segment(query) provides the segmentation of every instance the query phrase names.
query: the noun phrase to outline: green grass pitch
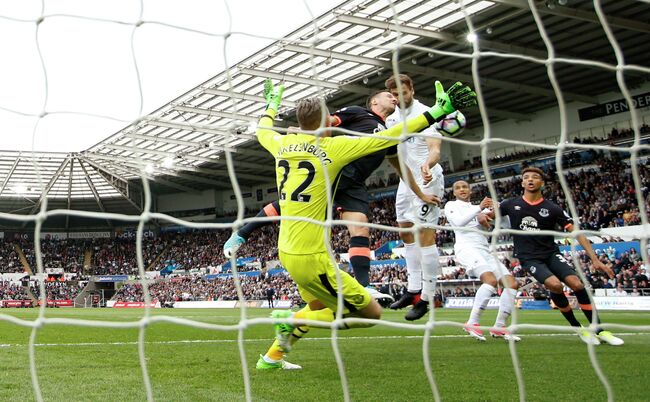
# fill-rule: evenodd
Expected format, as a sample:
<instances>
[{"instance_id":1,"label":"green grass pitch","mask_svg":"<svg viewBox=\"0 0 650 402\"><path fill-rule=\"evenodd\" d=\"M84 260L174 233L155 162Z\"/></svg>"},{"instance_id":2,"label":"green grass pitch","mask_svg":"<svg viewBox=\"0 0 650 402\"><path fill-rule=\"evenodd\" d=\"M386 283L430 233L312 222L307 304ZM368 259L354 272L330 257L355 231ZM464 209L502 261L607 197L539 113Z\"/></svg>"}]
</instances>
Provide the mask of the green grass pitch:
<instances>
[{"instance_id":1,"label":"green grass pitch","mask_svg":"<svg viewBox=\"0 0 650 402\"><path fill-rule=\"evenodd\" d=\"M47 323L36 332L36 363L42 395L46 401L144 401L146 394L138 357L138 328L100 328ZM244 384L236 329L227 331L194 328L173 323L153 323L145 329L145 353L155 401L245 401ZM339 332L339 345L344 361L351 401L433 401L423 362L423 329L377 327ZM508 343L492 339L482 344L464 335L460 328L436 327L430 345L430 360L442 401L519 401L519 396ZM266 351L273 337L272 325L255 324L244 330L244 345L253 401L338 401L344 398L328 329L312 329L307 339L298 343L286 360L302 365L304 370L257 372L254 367L259 355ZM523 340L515 347L521 363L528 401L606 401L606 393L591 364L586 346L573 334L535 329L521 332ZM648 376L650 372L650 332L620 330L626 343L622 348L603 345L596 347L597 358L613 388L617 401L648 401ZM7 316L33 321L38 315L37 309L3 309L0 322L0 401L34 400L29 364L28 344L32 329L7 321ZM47 309L46 318L66 318L118 322L136 321L142 317L144 310L76 309ZM212 324L235 325L240 318L240 310L197 310L152 310L152 315L168 315ZM558 311L518 311L519 323L567 325ZM602 312L604 322L631 325L650 325L650 314L643 312ZM435 319L464 323L469 310L438 310ZM402 322L404 312L385 311L384 320ZM267 317L270 310L248 309L249 317ZM484 325L493 323L495 311L486 311ZM577 315L584 323L585 317L577 311Z\"/></svg>"}]
</instances>

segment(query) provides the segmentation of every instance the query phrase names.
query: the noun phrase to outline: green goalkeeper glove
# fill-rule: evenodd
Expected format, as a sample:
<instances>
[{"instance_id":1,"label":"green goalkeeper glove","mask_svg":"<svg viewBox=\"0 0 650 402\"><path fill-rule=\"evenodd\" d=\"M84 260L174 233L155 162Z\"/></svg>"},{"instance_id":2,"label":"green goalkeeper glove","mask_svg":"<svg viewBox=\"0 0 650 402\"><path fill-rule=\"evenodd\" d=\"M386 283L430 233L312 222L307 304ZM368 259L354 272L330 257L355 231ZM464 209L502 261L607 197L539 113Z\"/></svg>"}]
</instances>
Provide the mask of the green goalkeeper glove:
<instances>
[{"instance_id":1,"label":"green goalkeeper glove","mask_svg":"<svg viewBox=\"0 0 650 402\"><path fill-rule=\"evenodd\" d=\"M429 110L429 114L436 120L448 114L452 113L457 110L477 105L476 94L469 86L464 86L461 82L457 82L445 92L445 91L440 81L435 81L436 95L436 104Z\"/></svg>"},{"instance_id":2,"label":"green goalkeeper glove","mask_svg":"<svg viewBox=\"0 0 650 402\"><path fill-rule=\"evenodd\" d=\"M266 109L272 109L277 112L281 103L283 93L284 89L283 83L276 87L272 83L271 79L267 79L264 83L264 90L263 94L267 102Z\"/></svg>"}]
</instances>

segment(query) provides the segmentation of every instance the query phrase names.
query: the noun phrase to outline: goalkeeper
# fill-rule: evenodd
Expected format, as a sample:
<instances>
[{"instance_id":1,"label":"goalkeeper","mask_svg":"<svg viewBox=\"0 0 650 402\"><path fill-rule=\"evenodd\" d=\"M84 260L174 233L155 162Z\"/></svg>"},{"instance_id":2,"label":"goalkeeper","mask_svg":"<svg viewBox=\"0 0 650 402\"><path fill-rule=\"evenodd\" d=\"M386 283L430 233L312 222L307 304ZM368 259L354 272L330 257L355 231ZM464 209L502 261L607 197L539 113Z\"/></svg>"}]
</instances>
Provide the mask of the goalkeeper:
<instances>
[{"instance_id":1,"label":"goalkeeper","mask_svg":"<svg viewBox=\"0 0 650 402\"><path fill-rule=\"evenodd\" d=\"M271 128L281 102L283 86L275 87L267 91L267 110L258 123L257 140L276 158L276 172L281 209L284 217L307 219L281 221L278 245L280 260L298 286L301 296L307 304L303 309L294 313L286 310L274 310L271 316L276 319L312 320L327 323L334 321L337 306L339 287L337 280L337 269L328 252L326 244L330 237L329 231L322 223L327 215L327 188L331 187L343 167L354 160L397 144L406 124L406 132L418 132L458 109L476 105L476 94L468 87L456 82L446 93L440 82L436 81L436 103L431 109L416 117L377 134L395 139L341 136L321 138L306 134L281 135ZM341 283L344 317L356 317L378 320L381 316L381 308L362 285L344 271L338 271ZM257 363L257 369L300 369L298 365L286 362L283 358L294 342L302 337L308 330L307 326L295 326L287 322L275 324L276 340L265 356L261 356ZM296 114L301 130L312 131L320 128L324 111L322 99L311 98L300 101L296 109ZM369 326L365 323L345 323L344 328Z\"/></svg>"}]
</instances>

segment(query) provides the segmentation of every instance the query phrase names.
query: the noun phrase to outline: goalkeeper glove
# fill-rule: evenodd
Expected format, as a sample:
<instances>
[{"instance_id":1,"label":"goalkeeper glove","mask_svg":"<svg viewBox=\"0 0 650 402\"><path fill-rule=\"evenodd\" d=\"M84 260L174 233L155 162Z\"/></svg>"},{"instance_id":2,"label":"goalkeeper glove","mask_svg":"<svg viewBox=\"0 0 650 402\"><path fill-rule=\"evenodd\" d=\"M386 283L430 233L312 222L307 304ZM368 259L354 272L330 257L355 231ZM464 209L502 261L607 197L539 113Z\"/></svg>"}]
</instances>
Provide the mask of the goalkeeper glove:
<instances>
[{"instance_id":1,"label":"goalkeeper glove","mask_svg":"<svg viewBox=\"0 0 650 402\"><path fill-rule=\"evenodd\" d=\"M429 110L429 114L436 120L459 109L462 109L477 105L476 94L469 86L464 86L461 82L457 82L445 92L445 91L440 81L435 81L436 95L436 104Z\"/></svg>"},{"instance_id":2,"label":"goalkeeper glove","mask_svg":"<svg viewBox=\"0 0 650 402\"><path fill-rule=\"evenodd\" d=\"M284 89L283 83L276 87L272 83L271 79L266 79L264 85L264 90L263 94L267 102L266 109L271 109L277 112L279 108L281 102Z\"/></svg>"}]
</instances>

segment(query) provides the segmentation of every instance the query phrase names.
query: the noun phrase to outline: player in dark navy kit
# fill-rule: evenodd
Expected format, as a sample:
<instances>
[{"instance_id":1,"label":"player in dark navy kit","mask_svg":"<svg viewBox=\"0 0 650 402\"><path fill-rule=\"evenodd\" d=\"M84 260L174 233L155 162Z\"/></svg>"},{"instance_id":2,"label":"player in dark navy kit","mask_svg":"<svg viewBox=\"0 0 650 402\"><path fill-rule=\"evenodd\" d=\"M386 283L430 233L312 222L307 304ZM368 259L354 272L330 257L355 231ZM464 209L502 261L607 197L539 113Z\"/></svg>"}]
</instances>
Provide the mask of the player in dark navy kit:
<instances>
[{"instance_id":1,"label":"player in dark navy kit","mask_svg":"<svg viewBox=\"0 0 650 402\"><path fill-rule=\"evenodd\" d=\"M573 227L573 220L560 206L543 198L541 190L545 182L543 170L529 166L522 171L522 185L524 192L522 197L508 199L500 203L499 208L501 215L509 218L511 228L527 233L513 235L514 247L514 256L519 259L521 266L550 291L551 298L570 324L575 327L581 327L563 291L563 283L572 289L582 310L589 322L593 322L593 308L586 289L573 267L560 252L553 235L529 235L539 231L553 231L560 227L564 230L571 231ZM596 326L594 335L585 329L579 332L580 338L587 344L599 345L601 341L617 346L624 343L622 339L616 337L609 331ZM613 271L599 260L587 238L582 234L577 236L577 240L590 258L594 268L607 274L611 278L615 277Z\"/></svg>"},{"instance_id":2,"label":"player in dark navy kit","mask_svg":"<svg viewBox=\"0 0 650 402\"><path fill-rule=\"evenodd\" d=\"M370 222L369 197L365 182L372 172L380 166L385 157L400 172L396 145L353 161L344 168L334 190L334 205L341 214L340 219L364 224ZM330 126L361 133L372 134L386 129L384 120L395 111L397 100L389 91L379 91L372 94L366 102L366 108L355 106L345 107L328 116ZM356 279L364 286L369 286L370 257L370 237L369 228L364 225L348 225L350 236L349 257ZM228 258L246 241L253 231L271 223L267 221L255 221L247 224L234 233L223 247L224 253ZM280 216L281 212L278 200L265 206L256 217ZM430 203L439 202L436 196L423 194L409 171L408 180L417 196ZM368 288L374 298L391 297L380 293L373 288Z\"/></svg>"}]
</instances>

